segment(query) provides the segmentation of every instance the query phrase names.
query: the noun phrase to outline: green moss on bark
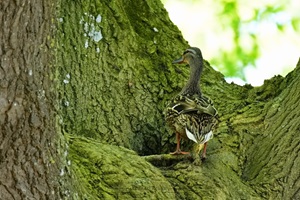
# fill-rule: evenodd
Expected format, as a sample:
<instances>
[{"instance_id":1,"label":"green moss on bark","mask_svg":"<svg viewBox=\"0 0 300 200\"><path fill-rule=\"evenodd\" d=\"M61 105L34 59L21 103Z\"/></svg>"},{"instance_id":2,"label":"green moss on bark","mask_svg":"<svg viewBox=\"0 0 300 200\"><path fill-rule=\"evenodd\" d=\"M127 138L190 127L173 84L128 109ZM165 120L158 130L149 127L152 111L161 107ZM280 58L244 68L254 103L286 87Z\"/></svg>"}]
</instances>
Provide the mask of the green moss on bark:
<instances>
[{"instance_id":1,"label":"green moss on bark","mask_svg":"<svg viewBox=\"0 0 300 200\"><path fill-rule=\"evenodd\" d=\"M81 188L79 195L81 198L92 199L170 199L175 199L175 193L170 183L165 178L158 169L147 162L133 151L124 148L88 140L83 138L70 136L69 140L70 158L72 160L71 167L76 176Z\"/></svg>"},{"instance_id":2,"label":"green moss on bark","mask_svg":"<svg viewBox=\"0 0 300 200\"><path fill-rule=\"evenodd\" d=\"M160 137L168 137L163 120L163 106L170 92L174 94L174 88L178 91L183 83L184 76L178 77L175 69L171 64L171 60L179 55L187 45L183 40L176 26L172 24L159 1L144 2L112 1L97 1L93 3L85 1L62 1L60 15L58 19L59 28L58 49L57 53L59 77L59 88L61 111L61 124L67 132L94 138L112 144L121 145L135 150L141 154L160 153L163 149L163 144ZM100 40L95 42L94 35L100 33L104 37ZM183 72L188 73L187 68Z\"/></svg>"},{"instance_id":3,"label":"green moss on bark","mask_svg":"<svg viewBox=\"0 0 300 200\"><path fill-rule=\"evenodd\" d=\"M96 139L101 143L74 136L70 138L70 156L74 173L81 184L81 196L92 199L134 198L191 199L299 199L299 194L299 120L299 67L285 78L276 77L267 81L262 87L242 86L226 83L222 74L214 71L206 61L201 83L202 92L212 98L219 112L220 121L213 140L208 143L208 159L199 167L187 160L159 168L154 167L137 155L168 153L175 148L175 138L165 129L163 113L165 103L180 91L189 74L187 67L172 66L171 61L179 56L188 45L183 39L178 29L171 22L159 1L124 1L61 1L58 31L57 72L59 78L60 123L65 132ZM192 148L192 142L183 142L184 151ZM101 31L103 38L97 42L94 37Z\"/></svg>"}]
</instances>

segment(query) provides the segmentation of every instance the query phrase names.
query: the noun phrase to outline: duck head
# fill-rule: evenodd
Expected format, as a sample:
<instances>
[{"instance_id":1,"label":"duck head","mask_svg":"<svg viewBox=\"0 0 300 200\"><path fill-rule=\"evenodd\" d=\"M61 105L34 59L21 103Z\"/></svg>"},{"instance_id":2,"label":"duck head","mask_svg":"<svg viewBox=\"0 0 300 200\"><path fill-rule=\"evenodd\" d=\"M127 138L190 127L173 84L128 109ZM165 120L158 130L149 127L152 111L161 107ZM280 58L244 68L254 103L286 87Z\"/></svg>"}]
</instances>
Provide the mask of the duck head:
<instances>
[{"instance_id":1,"label":"duck head","mask_svg":"<svg viewBox=\"0 0 300 200\"><path fill-rule=\"evenodd\" d=\"M191 47L187 49L186 49L183 54L180 58L173 61L172 63L175 64L179 64L184 63L191 64L189 63L193 60L200 60L202 61L203 57L202 59L202 54L199 48L195 47Z\"/></svg>"}]
</instances>

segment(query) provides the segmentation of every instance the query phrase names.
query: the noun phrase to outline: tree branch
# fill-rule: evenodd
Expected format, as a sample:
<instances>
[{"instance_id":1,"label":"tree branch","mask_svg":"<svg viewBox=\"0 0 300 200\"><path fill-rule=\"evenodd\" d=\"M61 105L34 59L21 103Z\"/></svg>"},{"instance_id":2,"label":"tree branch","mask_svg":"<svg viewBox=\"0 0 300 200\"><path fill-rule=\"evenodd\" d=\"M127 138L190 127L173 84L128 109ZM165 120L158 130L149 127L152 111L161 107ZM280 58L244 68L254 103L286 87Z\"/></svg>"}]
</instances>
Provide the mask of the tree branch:
<instances>
[{"instance_id":1,"label":"tree branch","mask_svg":"<svg viewBox=\"0 0 300 200\"><path fill-rule=\"evenodd\" d=\"M144 159L149 162L153 165L157 167L165 167L170 166L179 162L184 161L192 161L194 160L192 155L191 154L183 155L177 155L165 154L161 154L159 155L155 155L143 156Z\"/></svg>"}]
</instances>

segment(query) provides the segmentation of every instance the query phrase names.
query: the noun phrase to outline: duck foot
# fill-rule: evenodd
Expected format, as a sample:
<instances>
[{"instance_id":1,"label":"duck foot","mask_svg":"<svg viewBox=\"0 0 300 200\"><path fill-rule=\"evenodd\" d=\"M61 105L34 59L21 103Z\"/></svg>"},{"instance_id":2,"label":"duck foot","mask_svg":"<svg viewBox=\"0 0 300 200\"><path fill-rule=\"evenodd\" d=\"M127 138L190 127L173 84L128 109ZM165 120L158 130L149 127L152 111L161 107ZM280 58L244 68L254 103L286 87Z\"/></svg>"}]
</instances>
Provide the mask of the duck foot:
<instances>
[{"instance_id":1,"label":"duck foot","mask_svg":"<svg viewBox=\"0 0 300 200\"><path fill-rule=\"evenodd\" d=\"M189 152L187 152L181 151L180 146L180 138L181 140L180 134L176 132L176 138L177 142L176 151L169 154L174 155L186 155L191 153Z\"/></svg>"},{"instance_id":2,"label":"duck foot","mask_svg":"<svg viewBox=\"0 0 300 200\"><path fill-rule=\"evenodd\" d=\"M201 157L201 159L202 161L206 160L206 151L207 147L207 143L208 142L204 143L204 146L203 151Z\"/></svg>"}]
</instances>

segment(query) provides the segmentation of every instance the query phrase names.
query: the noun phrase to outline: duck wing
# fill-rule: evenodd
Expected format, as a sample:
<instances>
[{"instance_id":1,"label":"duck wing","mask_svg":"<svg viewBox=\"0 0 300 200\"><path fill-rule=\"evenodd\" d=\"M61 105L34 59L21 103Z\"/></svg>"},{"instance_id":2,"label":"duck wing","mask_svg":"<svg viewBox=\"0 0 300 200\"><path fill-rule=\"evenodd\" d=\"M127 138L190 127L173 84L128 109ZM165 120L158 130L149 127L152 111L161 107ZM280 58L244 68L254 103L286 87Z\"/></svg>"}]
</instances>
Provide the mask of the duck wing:
<instances>
[{"instance_id":1,"label":"duck wing","mask_svg":"<svg viewBox=\"0 0 300 200\"><path fill-rule=\"evenodd\" d=\"M213 103L211 99L205 96L201 96L195 95L190 97L186 96L177 96L174 100L168 107L179 114L187 114L191 113L191 114L196 112L198 114L203 114L201 113L207 114L211 116L215 116L217 115L217 111L214 107Z\"/></svg>"},{"instance_id":2,"label":"duck wing","mask_svg":"<svg viewBox=\"0 0 300 200\"><path fill-rule=\"evenodd\" d=\"M175 123L179 124L185 131L186 136L190 139L197 143L203 143L207 141L212 138L212 134L211 130L216 123L217 110L215 108L211 99L205 96L194 95L192 96L178 96L171 102L167 108L167 121L171 122L171 124Z\"/></svg>"}]
</instances>

